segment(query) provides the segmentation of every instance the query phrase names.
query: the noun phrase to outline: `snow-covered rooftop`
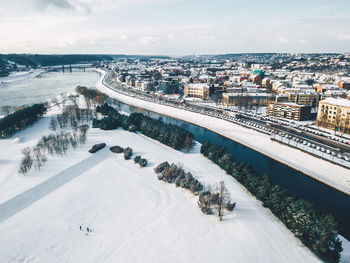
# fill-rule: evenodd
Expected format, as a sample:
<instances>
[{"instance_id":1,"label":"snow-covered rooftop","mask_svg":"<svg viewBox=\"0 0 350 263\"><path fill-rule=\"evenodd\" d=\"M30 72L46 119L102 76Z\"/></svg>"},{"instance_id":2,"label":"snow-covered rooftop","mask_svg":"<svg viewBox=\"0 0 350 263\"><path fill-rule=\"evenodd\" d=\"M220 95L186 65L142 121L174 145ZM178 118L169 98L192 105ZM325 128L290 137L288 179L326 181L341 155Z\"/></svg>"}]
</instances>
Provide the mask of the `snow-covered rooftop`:
<instances>
[{"instance_id":1,"label":"snow-covered rooftop","mask_svg":"<svg viewBox=\"0 0 350 263\"><path fill-rule=\"evenodd\" d=\"M327 99L320 101L323 103L325 103L338 106L349 107L350 109L350 101L349 99L339 98L325 98Z\"/></svg>"}]
</instances>

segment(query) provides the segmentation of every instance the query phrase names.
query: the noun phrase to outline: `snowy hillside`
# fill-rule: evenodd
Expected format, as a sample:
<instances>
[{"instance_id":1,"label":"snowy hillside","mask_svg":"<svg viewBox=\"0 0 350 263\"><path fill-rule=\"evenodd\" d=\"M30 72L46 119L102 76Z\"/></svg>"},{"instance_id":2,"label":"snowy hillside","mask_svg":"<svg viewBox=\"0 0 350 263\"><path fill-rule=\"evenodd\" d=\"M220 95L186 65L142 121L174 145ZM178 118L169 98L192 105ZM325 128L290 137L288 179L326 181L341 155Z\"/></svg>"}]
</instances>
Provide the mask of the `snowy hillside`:
<instances>
[{"instance_id":1,"label":"snowy hillside","mask_svg":"<svg viewBox=\"0 0 350 263\"><path fill-rule=\"evenodd\" d=\"M33 127L19 133L14 138L0 141L0 151L1 179L0 229L1 235L0 262L233 262L319 262L317 258L297 240L293 236L289 231L238 184L222 170L199 154L199 144L189 153L179 152L141 135L119 130L111 131L89 130L87 145L76 151L70 150L66 157L50 159L47 164L40 172L34 171L25 177L16 174L21 150L28 144L34 144L39 137L46 133L48 119L43 119ZM235 211L222 222L213 216L204 216L197 206L197 198L185 191L157 180L152 168L161 161L181 162L187 170L205 184L214 184L223 179L231 193L232 198L237 204ZM113 145L128 146L134 149L134 154L141 155L150 161L148 167L142 168L130 161L125 161L122 156L111 153L108 148ZM86 152L92 144L104 142L109 146L94 155ZM92 232L87 234L86 227L92 228Z\"/></svg>"}]
</instances>

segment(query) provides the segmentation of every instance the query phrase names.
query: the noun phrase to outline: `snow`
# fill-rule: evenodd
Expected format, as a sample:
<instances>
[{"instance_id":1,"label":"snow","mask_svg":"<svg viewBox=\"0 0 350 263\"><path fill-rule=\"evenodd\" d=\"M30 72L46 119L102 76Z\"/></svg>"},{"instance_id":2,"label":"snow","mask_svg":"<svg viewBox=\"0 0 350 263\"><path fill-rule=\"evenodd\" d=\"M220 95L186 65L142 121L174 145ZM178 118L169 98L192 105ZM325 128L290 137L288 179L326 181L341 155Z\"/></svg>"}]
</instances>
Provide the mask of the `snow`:
<instances>
[{"instance_id":1,"label":"snow","mask_svg":"<svg viewBox=\"0 0 350 263\"><path fill-rule=\"evenodd\" d=\"M0 77L0 83L15 82L13 81L24 80L29 78L33 78L45 72L45 70L39 69L37 70L29 71L25 72L21 72L13 73L6 77Z\"/></svg>"},{"instance_id":2,"label":"snow","mask_svg":"<svg viewBox=\"0 0 350 263\"><path fill-rule=\"evenodd\" d=\"M350 107L350 101L349 99L339 98L327 98L321 101L320 102L333 105L338 106L346 107Z\"/></svg>"},{"instance_id":3,"label":"snow","mask_svg":"<svg viewBox=\"0 0 350 263\"><path fill-rule=\"evenodd\" d=\"M18 163L18 156L22 147L30 144L34 145L37 138L47 133L47 119L43 119L33 126L19 133L15 138L27 138L26 143L13 142L13 138L0 141L2 168L1 178L0 229L1 234L0 262L233 262L321 262L306 248L266 209L246 192L242 186L217 166L199 154L199 143L189 154L174 150L142 135L128 132L123 130L105 131L94 129L89 129L87 145L75 151L70 149L67 156L51 158L41 171L34 171L24 177L15 173ZM184 164L184 168L205 184L214 184L224 180L237 206L233 214L227 216L222 223L216 217L202 215L197 205L197 197L192 196L189 192L158 180L153 171L155 165L165 160ZM108 148L113 145L128 146L134 149L134 155L141 155L150 161L148 167L142 169L131 160L125 161L123 156L111 153ZM105 142L107 147L95 154L89 154L88 150L93 144ZM85 231L86 227L92 228L91 234ZM81 232L79 226L84 227Z\"/></svg>"},{"instance_id":4,"label":"snow","mask_svg":"<svg viewBox=\"0 0 350 263\"><path fill-rule=\"evenodd\" d=\"M251 129L247 129L243 127L221 119L164 105L138 99L133 97L127 96L111 90L104 85L103 78L107 72L100 70L102 76L96 87L110 96L122 102L138 107L157 112L168 116L173 117L193 123L213 131L238 142L261 153L281 162L298 170L345 193L350 194L350 174L349 169L339 166L318 158L306 153L271 140L269 136L263 133L260 133Z\"/></svg>"},{"instance_id":5,"label":"snow","mask_svg":"<svg viewBox=\"0 0 350 263\"><path fill-rule=\"evenodd\" d=\"M60 109L52 108L48 114L34 125L20 132L8 139L0 140L0 234L0 262L233 262L322 262L290 233L286 227L255 199L238 183L217 166L201 155L198 144L188 153L177 151L144 136L122 130L105 131L90 128L86 145L78 150L69 150L66 157L51 157L41 171L32 171L28 176L20 176L17 172L21 156L21 150L27 146L34 146L41 137L50 133L48 127L50 116L58 113ZM231 193L231 197L237 204L235 211L225 217L222 223L216 217L203 215L197 206L197 197L184 190L158 180L152 169L161 161L166 161L183 164L185 169L206 185L219 183L222 179ZM108 148L114 145L134 148L134 155L141 155L149 161L147 168L141 168L131 160L125 161L123 156L111 153ZM89 154L88 150L93 144L105 142L108 146L95 154ZM349 260L350 243L343 238L344 253L341 262ZM87 233L87 226L93 231ZM79 226L84 227L81 232Z\"/></svg>"}]
</instances>

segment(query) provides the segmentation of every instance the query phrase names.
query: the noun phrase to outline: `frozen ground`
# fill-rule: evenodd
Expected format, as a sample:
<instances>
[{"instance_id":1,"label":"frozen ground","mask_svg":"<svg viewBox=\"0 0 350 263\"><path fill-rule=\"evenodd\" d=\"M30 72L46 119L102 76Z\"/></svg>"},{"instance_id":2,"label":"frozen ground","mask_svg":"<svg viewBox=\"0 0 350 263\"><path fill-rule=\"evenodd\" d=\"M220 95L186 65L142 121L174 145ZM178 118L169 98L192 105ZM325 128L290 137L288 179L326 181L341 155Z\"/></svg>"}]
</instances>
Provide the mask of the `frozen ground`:
<instances>
[{"instance_id":1,"label":"frozen ground","mask_svg":"<svg viewBox=\"0 0 350 263\"><path fill-rule=\"evenodd\" d=\"M127 96L113 91L109 89L103 84L102 79L105 73L104 71L99 71L102 73L102 77L97 84L97 88L107 94L111 97L119 100L122 102L170 116L191 122L214 131L232 139L248 147L256 150L272 158L282 162L344 192L350 195L350 173L349 169L344 168L295 149L271 140L269 136L259 132L249 129L243 127L224 120L193 112L145 101Z\"/></svg>"},{"instance_id":2,"label":"frozen ground","mask_svg":"<svg viewBox=\"0 0 350 263\"><path fill-rule=\"evenodd\" d=\"M20 150L28 145L34 145L41 136L48 133L47 129L48 119L43 119L34 126L19 133L13 138L0 141L1 192L0 215L0 262L233 262L320 262L317 258L307 249L266 209L246 192L240 184L224 173L221 169L199 154L199 144L189 153L179 152L141 135L119 130L111 131L89 130L87 145L76 151L71 150L66 157L50 159L45 167L40 171L34 171L24 177L17 174ZM220 223L215 217L202 215L196 204L197 199L188 192L158 180L153 172L154 165L166 160L177 163L183 163L185 169L191 171L198 179L206 184L214 184L224 179L234 201L238 203L235 212ZM131 161L125 161L121 155L112 154L107 148L112 145L129 146L137 153L150 160L147 168L140 168ZM107 147L94 155L87 153L89 146L100 142L107 142ZM93 229L87 236L86 227ZM81 232L79 226L84 227Z\"/></svg>"}]
</instances>

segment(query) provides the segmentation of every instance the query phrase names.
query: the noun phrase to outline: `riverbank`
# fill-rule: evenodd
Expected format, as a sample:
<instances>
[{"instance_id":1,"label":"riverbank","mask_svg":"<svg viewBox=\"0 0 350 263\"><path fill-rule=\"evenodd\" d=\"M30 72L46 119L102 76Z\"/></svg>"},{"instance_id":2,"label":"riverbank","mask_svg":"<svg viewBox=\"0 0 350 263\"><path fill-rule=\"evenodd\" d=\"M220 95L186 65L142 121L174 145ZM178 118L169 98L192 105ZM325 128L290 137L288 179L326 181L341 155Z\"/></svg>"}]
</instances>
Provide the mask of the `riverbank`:
<instances>
[{"instance_id":1,"label":"riverbank","mask_svg":"<svg viewBox=\"0 0 350 263\"><path fill-rule=\"evenodd\" d=\"M350 196L350 171L347 169L320 159L318 158L271 140L269 136L220 119L176 108L145 101L124 95L108 88L104 82L106 71L98 70L102 75L96 86L100 90L112 97L124 103L138 107L180 120L191 123L212 131L243 145L297 170Z\"/></svg>"},{"instance_id":2,"label":"riverbank","mask_svg":"<svg viewBox=\"0 0 350 263\"><path fill-rule=\"evenodd\" d=\"M0 260L18 262L28 261L47 262L53 260L59 262L73 261L110 262L229 262L233 259L239 262L322 262L286 229L284 225L256 200L238 183L217 166L199 153L199 143L188 153L175 150L140 134L121 130L104 131L99 129L89 129L86 145L76 150L69 150L66 156L49 158L47 164L39 171L34 170L26 176L21 176L16 173L21 156L21 151L23 147L36 145L38 138L49 133L48 126L50 116L59 113L60 109L56 107L49 111L47 116L31 127L18 133L14 137L0 141L0 162L2 170L0 214L0 230L3 234L0 239L4 245L0 247ZM152 169L162 161L182 163L185 169L206 185L215 184L223 180L231 193L232 200L237 202L236 209L221 222L216 217L203 215L197 205L197 198L188 192L158 180ZM141 168L131 160L127 161L122 156L111 153L108 148L114 145L134 148L134 155L141 155L149 161L147 168ZM93 144L105 142L108 146L94 155L87 152ZM85 232L86 226L93 230L89 233Z\"/></svg>"},{"instance_id":3,"label":"riverbank","mask_svg":"<svg viewBox=\"0 0 350 263\"><path fill-rule=\"evenodd\" d=\"M40 75L45 72L47 71L42 69L36 69L38 70L34 70L25 72L19 72L11 73L9 76L5 77L0 77L0 83L7 83L16 81L23 80L30 78L33 78Z\"/></svg>"}]
</instances>

